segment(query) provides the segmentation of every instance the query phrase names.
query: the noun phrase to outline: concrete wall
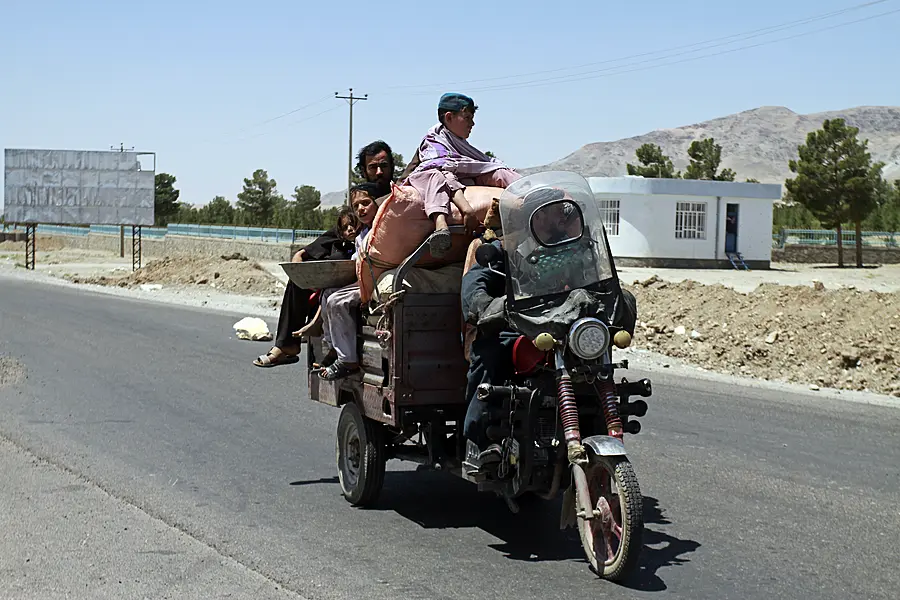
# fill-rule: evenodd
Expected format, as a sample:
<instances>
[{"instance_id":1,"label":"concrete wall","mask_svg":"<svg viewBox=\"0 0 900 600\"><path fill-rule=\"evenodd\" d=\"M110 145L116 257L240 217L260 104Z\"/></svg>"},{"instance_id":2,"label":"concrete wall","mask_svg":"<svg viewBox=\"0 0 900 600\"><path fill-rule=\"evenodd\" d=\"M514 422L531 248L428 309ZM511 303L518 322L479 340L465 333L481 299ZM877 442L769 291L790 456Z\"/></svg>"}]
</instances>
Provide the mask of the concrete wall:
<instances>
[{"instance_id":1,"label":"concrete wall","mask_svg":"<svg viewBox=\"0 0 900 600\"><path fill-rule=\"evenodd\" d=\"M26 234L24 230L12 230L6 232L0 231L0 242L8 241L13 242L24 242L26 238Z\"/></svg>"},{"instance_id":2,"label":"concrete wall","mask_svg":"<svg viewBox=\"0 0 900 600\"><path fill-rule=\"evenodd\" d=\"M783 249L772 249L772 262L799 263L838 264L838 254L836 246L830 247L798 245L786 245ZM885 264L900 264L900 249L894 248L867 248L863 247L863 263L868 265ZM844 246L844 264L855 265L855 245Z\"/></svg>"},{"instance_id":3,"label":"concrete wall","mask_svg":"<svg viewBox=\"0 0 900 600\"><path fill-rule=\"evenodd\" d=\"M719 238L720 242L719 253L719 258L725 258L725 236L727 204L738 204L738 228L737 251L742 254L745 261L771 261L772 239L773 202L766 200L722 197L720 201L721 210Z\"/></svg>"},{"instance_id":4,"label":"concrete wall","mask_svg":"<svg viewBox=\"0 0 900 600\"><path fill-rule=\"evenodd\" d=\"M770 261L771 242L772 202L766 199L673 195L655 195L595 193L596 199L618 199L620 203L619 234L608 238L614 257L647 261L661 261L673 264L688 261L728 261L725 252L725 217L727 203L738 204L738 250L747 262L766 263ZM705 237L701 239L680 239L675 237L676 207L679 202L701 203L706 205Z\"/></svg>"},{"instance_id":5,"label":"concrete wall","mask_svg":"<svg viewBox=\"0 0 900 600\"><path fill-rule=\"evenodd\" d=\"M231 254L237 252L255 260L287 262L292 256L290 243L267 243L235 240L168 235L163 239L142 238L142 254L146 257L179 256L211 256ZM92 234L85 236L46 236L42 234L41 237L50 237L62 241L67 247L118 253L120 248L120 237L113 235ZM128 234L125 238L125 255L130 257L132 249L132 238Z\"/></svg>"}]
</instances>

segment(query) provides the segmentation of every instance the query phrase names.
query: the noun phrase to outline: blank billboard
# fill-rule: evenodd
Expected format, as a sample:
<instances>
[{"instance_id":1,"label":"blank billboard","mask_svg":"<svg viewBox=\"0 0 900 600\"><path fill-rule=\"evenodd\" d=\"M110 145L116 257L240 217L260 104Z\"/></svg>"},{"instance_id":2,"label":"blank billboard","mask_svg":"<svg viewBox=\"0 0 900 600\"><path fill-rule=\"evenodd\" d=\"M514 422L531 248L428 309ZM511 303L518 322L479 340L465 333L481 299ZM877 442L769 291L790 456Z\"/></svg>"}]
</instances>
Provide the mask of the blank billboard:
<instances>
[{"instance_id":1,"label":"blank billboard","mask_svg":"<svg viewBox=\"0 0 900 600\"><path fill-rule=\"evenodd\" d=\"M155 167L150 170L142 170L138 157L144 153L108 151L41 150L31 149L5 149L5 204L4 215L7 222L19 223L69 224L150 225L154 223Z\"/></svg>"}]
</instances>

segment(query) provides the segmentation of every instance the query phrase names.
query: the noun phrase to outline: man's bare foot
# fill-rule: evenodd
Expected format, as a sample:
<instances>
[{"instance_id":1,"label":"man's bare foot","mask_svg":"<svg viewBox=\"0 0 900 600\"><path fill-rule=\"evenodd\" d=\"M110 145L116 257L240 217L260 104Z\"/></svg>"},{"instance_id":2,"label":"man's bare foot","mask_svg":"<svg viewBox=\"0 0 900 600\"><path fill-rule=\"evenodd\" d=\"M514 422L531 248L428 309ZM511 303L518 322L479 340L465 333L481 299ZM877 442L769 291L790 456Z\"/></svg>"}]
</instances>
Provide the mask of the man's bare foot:
<instances>
[{"instance_id":1,"label":"man's bare foot","mask_svg":"<svg viewBox=\"0 0 900 600\"><path fill-rule=\"evenodd\" d=\"M310 337L318 337L322 335L323 331L323 322L321 304L317 309L316 313L310 321L310 322L300 329L292 333L292 336L296 338L305 336Z\"/></svg>"}]
</instances>

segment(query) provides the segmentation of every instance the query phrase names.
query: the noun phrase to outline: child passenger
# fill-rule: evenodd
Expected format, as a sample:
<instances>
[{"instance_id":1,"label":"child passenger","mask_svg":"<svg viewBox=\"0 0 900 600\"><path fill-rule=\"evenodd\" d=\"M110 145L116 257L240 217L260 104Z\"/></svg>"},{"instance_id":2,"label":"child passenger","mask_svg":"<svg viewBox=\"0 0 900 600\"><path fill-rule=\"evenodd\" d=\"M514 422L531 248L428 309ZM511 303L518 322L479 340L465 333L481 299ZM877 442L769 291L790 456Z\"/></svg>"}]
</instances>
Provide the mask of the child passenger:
<instances>
[{"instance_id":1,"label":"child passenger","mask_svg":"<svg viewBox=\"0 0 900 600\"><path fill-rule=\"evenodd\" d=\"M495 186L505 188L522 176L497 159L488 156L467 142L474 125L474 117L477 107L472 98L458 93L447 93L442 96L438 104L438 123L429 130L420 144L417 157L420 162L407 179L407 183L418 191L423 198L426 214L435 224L435 235L431 239L430 250L433 257L440 258L450 249L451 241L447 220L451 202L459 209L464 218L467 229L474 229L477 225L477 220L464 194L465 185Z\"/></svg>"},{"instance_id":2,"label":"child passenger","mask_svg":"<svg viewBox=\"0 0 900 600\"><path fill-rule=\"evenodd\" d=\"M322 309L323 345L330 350L319 364L321 368L319 375L326 380L334 380L346 377L359 370L357 347L357 310L361 302L358 281L341 288L331 288L323 291L321 302ZM377 186L372 183L363 183L350 189L350 202L362 226L356 237L356 250L351 258L357 258L371 230L371 225L378 209L374 199L377 195Z\"/></svg>"},{"instance_id":3,"label":"child passenger","mask_svg":"<svg viewBox=\"0 0 900 600\"><path fill-rule=\"evenodd\" d=\"M314 291L300 288L288 279L285 289L273 347L264 355L259 356L252 362L257 366L267 368L285 364L292 364L299 361L300 344L293 334L310 320L315 305L310 301ZM354 240L360 227L360 221L352 208L346 207L339 212L336 225L295 254L291 262L304 262L322 260L347 260L351 258L355 250Z\"/></svg>"}]
</instances>

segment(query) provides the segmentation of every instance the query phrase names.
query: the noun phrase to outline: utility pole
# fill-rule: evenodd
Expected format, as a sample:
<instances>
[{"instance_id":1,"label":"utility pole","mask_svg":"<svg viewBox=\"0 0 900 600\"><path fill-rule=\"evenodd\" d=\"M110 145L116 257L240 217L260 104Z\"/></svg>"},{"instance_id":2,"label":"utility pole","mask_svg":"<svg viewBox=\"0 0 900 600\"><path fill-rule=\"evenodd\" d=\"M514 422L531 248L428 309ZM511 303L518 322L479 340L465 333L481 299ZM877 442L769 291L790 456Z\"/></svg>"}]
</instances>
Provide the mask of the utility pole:
<instances>
[{"instance_id":1,"label":"utility pole","mask_svg":"<svg viewBox=\"0 0 900 600\"><path fill-rule=\"evenodd\" d=\"M120 257L124 259L124 249L125 245L124 240L124 225L120 225ZM118 150L124 153L126 149L123 142L120 142L120 146ZM114 151L116 149L114 146L110 146L110 150ZM127 150L133 151L135 147L132 147Z\"/></svg>"},{"instance_id":2,"label":"utility pole","mask_svg":"<svg viewBox=\"0 0 900 600\"><path fill-rule=\"evenodd\" d=\"M349 142L348 165L348 186L346 202L349 204L349 193L352 183L352 175L353 169L352 165L353 159L353 143L352 139L353 129L353 106L355 102L369 99L367 98L367 94L361 97L353 95L353 89L349 87L349 96L339 96L337 91L334 98L347 100L350 108L349 115Z\"/></svg>"}]
</instances>

